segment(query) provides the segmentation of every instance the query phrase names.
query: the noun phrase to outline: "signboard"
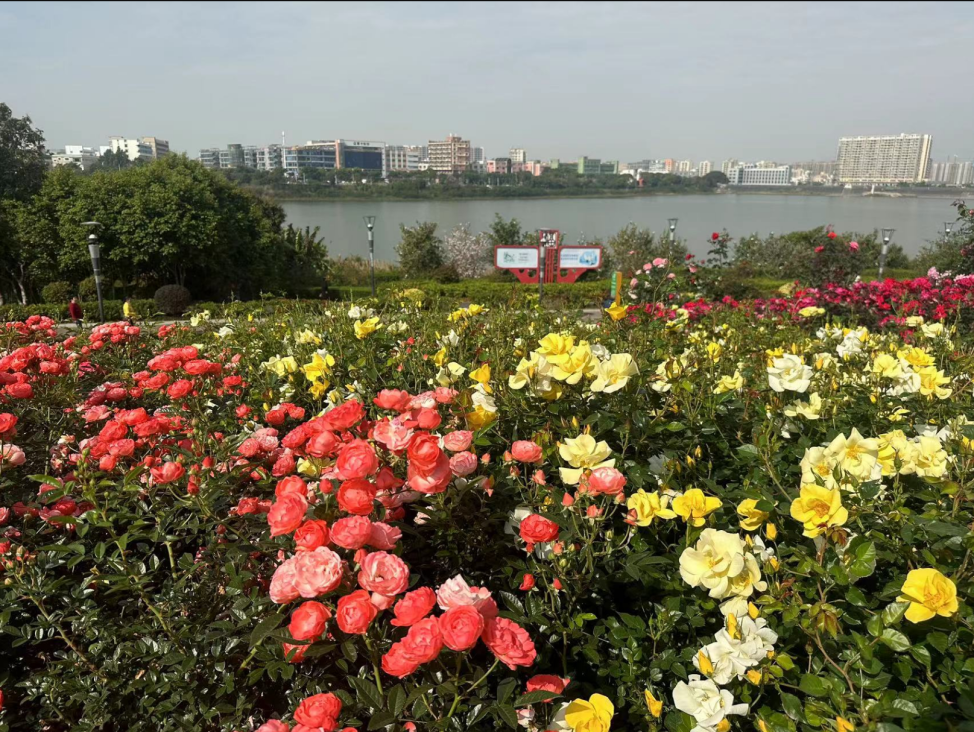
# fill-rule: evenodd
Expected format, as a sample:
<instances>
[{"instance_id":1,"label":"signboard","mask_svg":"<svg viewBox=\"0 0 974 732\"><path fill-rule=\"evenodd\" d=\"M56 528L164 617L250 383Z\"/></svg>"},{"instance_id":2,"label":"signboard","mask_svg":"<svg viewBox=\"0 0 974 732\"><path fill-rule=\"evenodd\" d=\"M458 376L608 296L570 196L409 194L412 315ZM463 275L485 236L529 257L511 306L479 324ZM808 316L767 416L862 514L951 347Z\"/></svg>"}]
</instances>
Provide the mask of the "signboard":
<instances>
[{"instance_id":1,"label":"signboard","mask_svg":"<svg viewBox=\"0 0 974 732\"><path fill-rule=\"evenodd\" d=\"M538 247L518 246L499 246L495 248L495 266L504 269L538 269L540 260Z\"/></svg>"},{"instance_id":2,"label":"signboard","mask_svg":"<svg viewBox=\"0 0 974 732\"><path fill-rule=\"evenodd\" d=\"M560 241L560 231L552 229L539 229L538 232L540 245L548 248L557 247Z\"/></svg>"},{"instance_id":3,"label":"signboard","mask_svg":"<svg viewBox=\"0 0 974 732\"><path fill-rule=\"evenodd\" d=\"M602 258L602 248L599 246L565 246L558 249L558 265L559 269L597 269L601 266Z\"/></svg>"}]
</instances>

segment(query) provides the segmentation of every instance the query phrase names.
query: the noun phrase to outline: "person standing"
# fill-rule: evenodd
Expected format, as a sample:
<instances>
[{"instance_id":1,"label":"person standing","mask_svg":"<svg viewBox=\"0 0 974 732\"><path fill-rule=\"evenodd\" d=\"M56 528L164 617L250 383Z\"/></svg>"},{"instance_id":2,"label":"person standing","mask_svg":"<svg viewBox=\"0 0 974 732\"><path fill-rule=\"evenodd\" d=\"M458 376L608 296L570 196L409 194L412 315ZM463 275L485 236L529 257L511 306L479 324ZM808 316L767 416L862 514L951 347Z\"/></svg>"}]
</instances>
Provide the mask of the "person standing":
<instances>
[{"instance_id":1,"label":"person standing","mask_svg":"<svg viewBox=\"0 0 974 732\"><path fill-rule=\"evenodd\" d=\"M131 298L126 296L123 306L123 317L127 320L130 325L134 325L137 314L131 302Z\"/></svg>"},{"instance_id":2,"label":"person standing","mask_svg":"<svg viewBox=\"0 0 974 732\"><path fill-rule=\"evenodd\" d=\"M83 315L83 311L76 297L72 297L69 304L69 318L74 321L78 329L80 330L82 326Z\"/></svg>"}]
</instances>

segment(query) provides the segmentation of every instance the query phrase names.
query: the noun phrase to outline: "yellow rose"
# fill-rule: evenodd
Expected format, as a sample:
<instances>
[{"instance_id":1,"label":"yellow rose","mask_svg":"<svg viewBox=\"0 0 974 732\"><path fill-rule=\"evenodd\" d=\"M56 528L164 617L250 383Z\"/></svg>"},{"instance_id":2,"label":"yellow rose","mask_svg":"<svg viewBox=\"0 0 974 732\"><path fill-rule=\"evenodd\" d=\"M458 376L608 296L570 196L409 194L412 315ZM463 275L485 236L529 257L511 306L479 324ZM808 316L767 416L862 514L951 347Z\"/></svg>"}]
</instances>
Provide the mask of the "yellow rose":
<instances>
[{"instance_id":1,"label":"yellow rose","mask_svg":"<svg viewBox=\"0 0 974 732\"><path fill-rule=\"evenodd\" d=\"M626 353L612 355L609 360L599 363L595 371L595 378L590 387L591 391L610 393L621 389L627 384L630 377L639 374L638 368L631 355Z\"/></svg>"},{"instance_id":2,"label":"yellow rose","mask_svg":"<svg viewBox=\"0 0 974 732\"><path fill-rule=\"evenodd\" d=\"M653 694L649 690L645 690L644 693L645 701L650 714L657 719L661 717L661 713L663 704L662 700L657 700Z\"/></svg>"},{"instance_id":3,"label":"yellow rose","mask_svg":"<svg viewBox=\"0 0 974 732\"><path fill-rule=\"evenodd\" d=\"M855 725L851 722L840 716L836 716L836 732L855 732Z\"/></svg>"},{"instance_id":4,"label":"yellow rose","mask_svg":"<svg viewBox=\"0 0 974 732\"><path fill-rule=\"evenodd\" d=\"M379 317L371 317L364 321L358 320L354 323L354 331L357 339L362 340L382 327L379 322Z\"/></svg>"},{"instance_id":5,"label":"yellow rose","mask_svg":"<svg viewBox=\"0 0 974 732\"><path fill-rule=\"evenodd\" d=\"M618 321L626 317L628 313L628 307L623 305L614 303L613 305L606 309L606 312L613 321Z\"/></svg>"},{"instance_id":6,"label":"yellow rose","mask_svg":"<svg viewBox=\"0 0 974 732\"><path fill-rule=\"evenodd\" d=\"M563 336L558 334L550 333L539 341L538 353L545 356L556 356L566 354L574 347L574 338L570 336Z\"/></svg>"},{"instance_id":7,"label":"yellow rose","mask_svg":"<svg viewBox=\"0 0 974 732\"><path fill-rule=\"evenodd\" d=\"M756 509L758 501L754 499L745 499L737 506L737 513L741 519L740 524L741 528L748 531L756 531L767 519L770 513Z\"/></svg>"},{"instance_id":8,"label":"yellow rose","mask_svg":"<svg viewBox=\"0 0 974 732\"><path fill-rule=\"evenodd\" d=\"M720 499L706 496L702 490L694 488L687 491L673 500L673 509L676 514L693 526L698 527L704 525L705 517L722 506Z\"/></svg>"},{"instance_id":9,"label":"yellow rose","mask_svg":"<svg viewBox=\"0 0 974 732\"><path fill-rule=\"evenodd\" d=\"M489 363L484 363L478 368L469 372L469 377L476 382L484 386L485 391L489 394L492 391L489 385L491 374Z\"/></svg>"},{"instance_id":10,"label":"yellow rose","mask_svg":"<svg viewBox=\"0 0 974 732\"><path fill-rule=\"evenodd\" d=\"M654 519L671 520L676 518L676 514L668 508L669 496L660 496L658 492L646 493L643 489L639 490L628 498L627 508L636 515L632 518L637 526L650 526Z\"/></svg>"},{"instance_id":11,"label":"yellow rose","mask_svg":"<svg viewBox=\"0 0 974 732\"><path fill-rule=\"evenodd\" d=\"M792 517L804 524L804 536L812 538L820 535L826 528L844 525L848 519L848 511L842 506L840 488L831 489L813 484L806 484L801 487L800 497L791 504L790 512Z\"/></svg>"},{"instance_id":12,"label":"yellow rose","mask_svg":"<svg viewBox=\"0 0 974 732\"><path fill-rule=\"evenodd\" d=\"M578 699L573 701L564 709L564 721L573 732L608 732L614 713L614 706L608 698L603 695L595 693L588 700Z\"/></svg>"},{"instance_id":13,"label":"yellow rose","mask_svg":"<svg viewBox=\"0 0 974 732\"><path fill-rule=\"evenodd\" d=\"M944 371L936 369L933 365L920 369L918 372L920 379L920 393L925 396L931 397L935 396L939 399L945 399L949 398L953 390L942 385L949 383L950 379L944 375Z\"/></svg>"},{"instance_id":14,"label":"yellow rose","mask_svg":"<svg viewBox=\"0 0 974 732\"><path fill-rule=\"evenodd\" d=\"M605 441L598 442L588 434L582 434L575 438L569 438L559 445L559 453L562 459L569 463L574 469L560 468L560 475L563 482L572 485L578 484L585 469L593 469L601 467L614 467L615 459L608 459L611 454L611 450Z\"/></svg>"},{"instance_id":15,"label":"yellow rose","mask_svg":"<svg viewBox=\"0 0 974 732\"><path fill-rule=\"evenodd\" d=\"M744 379L737 369L732 376L722 376L712 393L716 394L722 394L727 392L740 390L744 384Z\"/></svg>"},{"instance_id":16,"label":"yellow rose","mask_svg":"<svg viewBox=\"0 0 974 732\"><path fill-rule=\"evenodd\" d=\"M908 602L911 604L904 615L911 623L919 623L939 615L943 617L950 617L958 611L959 604L957 598L956 587L952 581L937 570L930 568L923 568L910 571L901 589L902 595L897 598L897 602Z\"/></svg>"}]
</instances>

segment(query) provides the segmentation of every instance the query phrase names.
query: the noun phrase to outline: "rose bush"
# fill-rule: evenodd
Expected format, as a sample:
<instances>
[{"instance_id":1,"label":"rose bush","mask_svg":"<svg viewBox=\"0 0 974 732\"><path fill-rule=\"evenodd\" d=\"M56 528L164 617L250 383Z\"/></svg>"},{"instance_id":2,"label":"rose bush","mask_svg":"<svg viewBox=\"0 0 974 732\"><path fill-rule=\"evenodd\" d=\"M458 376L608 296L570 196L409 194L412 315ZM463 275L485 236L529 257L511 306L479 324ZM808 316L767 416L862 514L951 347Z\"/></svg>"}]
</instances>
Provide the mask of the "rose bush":
<instances>
[{"instance_id":1,"label":"rose bush","mask_svg":"<svg viewBox=\"0 0 974 732\"><path fill-rule=\"evenodd\" d=\"M974 424L969 424L974 353L959 307L929 308L880 320L851 309L810 314L746 303L582 323L557 313L471 306L445 313L393 301L328 312L297 306L209 327L104 325L88 336L62 337L45 317L5 325L0 334L0 729L97 730L494 730L729 730L962 730L974 724L971 582L974 571ZM928 293L914 282L863 286L872 303L889 292ZM952 302L955 280L920 301Z\"/></svg>"}]
</instances>

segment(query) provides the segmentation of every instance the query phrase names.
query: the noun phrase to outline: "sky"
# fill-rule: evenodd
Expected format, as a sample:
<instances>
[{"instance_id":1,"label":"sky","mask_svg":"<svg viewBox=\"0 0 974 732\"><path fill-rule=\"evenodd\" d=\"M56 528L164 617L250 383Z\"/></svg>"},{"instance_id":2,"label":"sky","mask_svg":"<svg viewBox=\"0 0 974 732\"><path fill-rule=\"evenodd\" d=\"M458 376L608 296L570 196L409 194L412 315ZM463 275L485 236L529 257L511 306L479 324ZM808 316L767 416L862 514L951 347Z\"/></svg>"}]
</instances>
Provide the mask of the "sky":
<instances>
[{"instance_id":1,"label":"sky","mask_svg":"<svg viewBox=\"0 0 974 732\"><path fill-rule=\"evenodd\" d=\"M504 156L511 147L525 147L529 159L592 157L627 162L646 158L772 160L787 162L833 159L839 136L922 132L934 135L932 158L974 158L974 94L969 93L974 17L974 2L616 3L612 2L436 3L259 2L241 3L5 3L0 4L0 98L18 115L29 114L54 149L68 144L105 145L110 135L159 137L194 158L201 147L278 143L284 130L289 144L342 138L417 145L455 133L486 149L487 157Z\"/></svg>"}]
</instances>

